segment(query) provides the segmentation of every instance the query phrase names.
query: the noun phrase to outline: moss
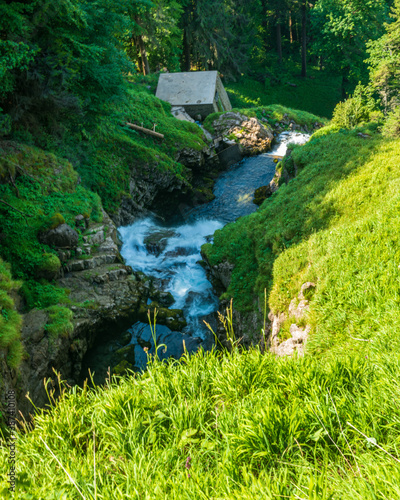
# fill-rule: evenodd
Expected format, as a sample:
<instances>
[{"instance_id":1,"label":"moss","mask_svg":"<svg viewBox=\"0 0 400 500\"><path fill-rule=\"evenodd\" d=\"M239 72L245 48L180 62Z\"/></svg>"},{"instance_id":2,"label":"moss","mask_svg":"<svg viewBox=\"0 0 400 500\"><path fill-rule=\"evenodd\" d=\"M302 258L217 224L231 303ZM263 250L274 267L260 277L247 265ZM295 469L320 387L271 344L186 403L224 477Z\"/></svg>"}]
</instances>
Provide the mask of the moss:
<instances>
[{"instance_id":1,"label":"moss","mask_svg":"<svg viewBox=\"0 0 400 500\"><path fill-rule=\"evenodd\" d=\"M114 367L112 371L114 375L121 376L126 375L129 371L133 371L133 365L126 360L122 360L119 364Z\"/></svg>"},{"instance_id":2,"label":"moss","mask_svg":"<svg viewBox=\"0 0 400 500\"><path fill-rule=\"evenodd\" d=\"M237 108L233 109L233 112L237 112L249 117L254 117L262 121L267 121L272 127L277 122L284 120L287 122L293 121L300 126L305 126L312 130L315 123L326 125L329 122L325 119L308 112L298 110L275 104L272 104L267 106L262 106L251 108ZM218 117L223 115L225 113L213 113L207 117L204 123L204 127L211 132L215 134L213 123ZM238 139L232 135L232 136L233 141Z\"/></svg>"},{"instance_id":3,"label":"moss","mask_svg":"<svg viewBox=\"0 0 400 500\"><path fill-rule=\"evenodd\" d=\"M18 291L21 286L21 282L13 280L10 271L10 265L6 263L0 258L0 348L7 349L7 363L10 368L16 368L19 364L23 355L22 346L20 340L20 335L22 323L22 317L16 310L13 296Z\"/></svg>"},{"instance_id":4,"label":"moss","mask_svg":"<svg viewBox=\"0 0 400 500\"><path fill-rule=\"evenodd\" d=\"M79 176L70 163L53 155L32 147L26 146L9 141L0 142L0 164L3 168L10 169L16 165L20 166L16 171L15 185L18 191L9 183L0 184L0 197L12 207L0 204L0 226L2 230L2 243L0 247L0 256L11 264L13 275L24 282L23 292L27 300L28 307L45 307L58 303L60 293L54 289L54 300L49 302L50 294L46 292L46 300L42 298L40 289L49 289L48 281L54 279L60 267L57 256L45 245L38 240L38 235L43 229L47 230L64 222L74 227L76 214L85 213L94 219L100 220L102 216L102 209L99 197L78 184ZM36 281L42 279L46 282L40 284Z\"/></svg>"},{"instance_id":5,"label":"moss","mask_svg":"<svg viewBox=\"0 0 400 500\"><path fill-rule=\"evenodd\" d=\"M56 305L48 308L47 309L49 316L49 321L46 326L46 330L52 338L56 338L60 336L68 337L73 331L74 327L72 322L73 314L71 310L63 306Z\"/></svg>"},{"instance_id":6,"label":"moss","mask_svg":"<svg viewBox=\"0 0 400 500\"><path fill-rule=\"evenodd\" d=\"M50 221L50 225L49 229L54 229L61 225L65 223L65 219L64 218L61 214L57 213L52 216Z\"/></svg>"},{"instance_id":7,"label":"moss","mask_svg":"<svg viewBox=\"0 0 400 500\"><path fill-rule=\"evenodd\" d=\"M44 253L38 265L35 273L38 278L43 277L50 280L55 278L58 274L61 267L61 263L59 259L55 254L51 253Z\"/></svg>"}]
</instances>

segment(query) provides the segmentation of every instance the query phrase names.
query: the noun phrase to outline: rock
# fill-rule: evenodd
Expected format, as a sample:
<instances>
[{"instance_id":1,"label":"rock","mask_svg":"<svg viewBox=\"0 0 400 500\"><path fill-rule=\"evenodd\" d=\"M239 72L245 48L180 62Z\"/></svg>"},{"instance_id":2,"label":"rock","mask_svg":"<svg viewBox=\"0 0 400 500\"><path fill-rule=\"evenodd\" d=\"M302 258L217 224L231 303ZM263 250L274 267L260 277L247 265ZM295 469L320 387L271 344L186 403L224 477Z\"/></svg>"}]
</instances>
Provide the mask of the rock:
<instances>
[{"instance_id":1,"label":"rock","mask_svg":"<svg viewBox=\"0 0 400 500\"><path fill-rule=\"evenodd\" d=\"M263 186L255 190L254 195L253 203L257 205L261 205L265 199L270 197L274 192L274 188L270 185L266 186Z\"/></svg>"},{"instance_id":2,"label":"rock","mask_svg":"<svg viewBox=\"0 0 400 500\"><path fill-rule=\"evenodd\" d=\"M168 239L172 237L176 234L173 230L167 229L161 229L157 231L150 234L144 238L144 243L148 252L153 255L158 256L164 251L168 243Z\"/></svg>"},{"instance_id":3,"label":"rock","mask_svg":"<svg viewBox=\"0 0 400 500\"><path fill-rule=\"evenodd\" d=\"M42 310L33 309L28 313L24 316L24 320L21 333L21 337L23 341L30 344L32 343L36 344L44 338L45 334L45 328L47 323L48 317L47 313Z\"/></svg>"},{"instance_id":4,"label":"rock","mask_svg":"<svg viewBox=\"0 0 400 500\"><path fill-rule=\"evenodd\" d=\"M167 308L172 305L175 301L175 300L171 293L169 292L165 292L161 290L151 294L151 299L157 302L162 306Z\"/></svg>"},{"instance_id":5,"label":"rock","mask_svg":"<svg viewBox=\"0 0 400 500\"><path fill-rule=\"evenodd\" d=\"M308 301L303 299L298 302L297 299L293 299L290 304L289 307L289 315L296 318L296 320L299 320L303 318L308 311L309 309Z\"/></svg>"},{"instance_id":6,"label":"rock","mask_svg":"<svg viewBox=\"0 0 400 500\"><path fill-rule=\"evenodd\" d=\"M132 364L133 366L135 363L135 346L131 344L128 344L128 345L116 351L115 356L116 361L117 359L117 364L124 360Z\"/></svg>"},{"instance_id":7,"label":"rock","mask_svg":"<svg viewBox=\"0 0 400 500\"><path fill-rule=\"evenodd\" d=\"M129 371L133 371L134 368L133 365L126 360L122 360L119 364L112 369L113 374L118 376L122 376L127 374Z\"/></svg>"},{"instance_id":8,"label":"rock","mask_svg":"<svg viewBox=\"0 0 400 500\"><path fill-rule=\"evenodd\" d=\"M60 272L61 264L59 257L50 253L46 253L42 255L42 260L35 270L35 277L38 279L44 279L50 281L54 280L58 277Z\"/></svg>"},{"instance_id":9,"label":"rock","mask_svg":"<svg viewBox=\"0 0 400 500\"><path fill-rule=\"evenodd\" d=\"M89 218L81 214L80 214L75 217L75 223L76 227L83 229L84 228L86 229L89 225Z\"/></svg>"},{"instance_id":10,"label":"rock","mask_svg":"<svg viewBox=\"0 0 400 500\"><path fill-rule=\"evenodd\" d=\"M183 121L187 121L193 123L195 122L186 112L184 107L176 106L172 106L171 108L171 112L173 116L179 120Z\"/></svg>"},{"instance_id":11,"label":"rock","mask_svg":"<svg viewBox=\"0 0 400 500\"><path fill-rule=\"evenodd\" d=\"M204 156L205 151L201 148L200 150L192 148L184 148L178 152L175 159L186 167L196 171L201 170L205 163L205 154Z\"/></svg>"},{"instance_id":12,"label":"rock","mask_svg":"<svg viewBox=\"0 0 400 500\"><path fill-rule=\"evenodd\" d=\"M316 286L316 284L312 282L305 282L301 287L298 297L300 300L305 299L307 299L308 300L313 293L314 289Z\"/></svg>"},{"instance_id":13,"label":"rock","mask_svg":"<svg viewBox=\"0 0 400 500\"><path fill-rule=\"evenodd\" d=\"M230 138L235 135L241 147L244 155L255 155L265 152L269 150L273 139L273 135L272 131L268 125L263 123L256 118L249 118L241 113L229 112L221 115L213 122L213 127L218 135Z\"/></svg>"},{"instance_id":14,"label":"rock","mask_svg":"<svg viewBox=\"0 0 400 500\"><path fill-rule=\"evenodd\" d=\"M119 339L119 341L121 345L125 346L131 342L132 335L130 331L128 330L122 334Z\"/></svg>"},{"instance_id":15,"label":"rock","mask_svg":"<svg viewBox=\"0 0 400 500\"><path fill-rule=\"evenodd\" d=\"M40 239L44 244L58 248L65 249L75 249L78 243L79 237L78 233L67 224L60 224L57 228L53 229L42 235Z\"/></svg>"}]
</instances>

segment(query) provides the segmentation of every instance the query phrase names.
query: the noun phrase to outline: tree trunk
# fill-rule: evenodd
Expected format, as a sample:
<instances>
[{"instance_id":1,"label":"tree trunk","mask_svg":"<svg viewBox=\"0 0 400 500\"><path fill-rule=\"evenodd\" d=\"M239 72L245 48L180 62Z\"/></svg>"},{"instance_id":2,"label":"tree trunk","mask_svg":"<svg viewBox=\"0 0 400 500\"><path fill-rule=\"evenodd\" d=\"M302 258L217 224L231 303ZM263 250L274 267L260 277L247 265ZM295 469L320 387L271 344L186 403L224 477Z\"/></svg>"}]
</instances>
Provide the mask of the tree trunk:
<instances>
[{"instance_id":1,"label":"tree trunk","mask_svg":"<svg viewBox=\"0 0 400 500\"><path fill-rule=\"evenodd\" d=\"M293 42L293 35L292 22L292 18L291 11L289 11L289 28L290 40L290 44L294 43Z\"/></svg>"},{"instance_id":2,"label":"tree trunk","mask_svg":"<svg viewBox=\"0 0 400 500\"><path fill-rule=\"evenodd\" d=\"M183 33L183 58L181 66L182 70L187 72L190 71L190 45L187 34L187 28L184 28Z\"/></svg>"},{"instance_id":3,"label":"tree trunk","mask_svg":"<svg viewBox=\"0 0 400 500\"><path fill-rule=\"evenodd\" d=\"M261 0L262 12L262 18L261 25L263 29L262 36L263 46L266 53L268 52L268 0Z\"/></svg>"},{"instance_id":4,"label":"tree trunk","mask_svg":"<svg viewBox=\"0 0 400 500\"><path fill-rule=\"evenodd\" d=\"M302 47L301 54L302 64L301 75L304 79L307 75L307 39L306 41L307 33L307 24L306 26L307 18L307 0L303 0L301 12L302 14Z\"/></svg>"},{"instance_id":5,"label":"tree trunk","mask_svg":"<svg viewBox=\"0 0 400 500\"><path fill-rule=\"evenodd\" d=\"M143 74L145 75L149 75L150 73L150 69L148 61L147 55L143 38L140 34L138 37L138 44L141 56Z\"/></svg>"},{"instance_id":6,"label":"tree trunk","mask_svg":"<svg viewBox=\"0 0 400 500\"><path fill-rule=\"evenodd\" d=\"M282 46L281 27L280 20L278 20L277 29L277 49L279 61L280 64L282 64Z\"/></svg>"}]
</instances>

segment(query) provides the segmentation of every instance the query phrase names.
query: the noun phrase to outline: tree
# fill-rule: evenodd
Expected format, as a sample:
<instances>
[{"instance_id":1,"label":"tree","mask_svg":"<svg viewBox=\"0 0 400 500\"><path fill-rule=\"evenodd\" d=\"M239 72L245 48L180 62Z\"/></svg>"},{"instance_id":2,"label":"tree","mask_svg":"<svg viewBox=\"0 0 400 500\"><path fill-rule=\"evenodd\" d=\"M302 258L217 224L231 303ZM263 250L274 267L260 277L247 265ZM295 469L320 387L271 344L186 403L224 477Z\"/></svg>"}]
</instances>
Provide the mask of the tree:
<instances>
[{"instance_id":1,"label":"tree","mask_svg":"<svg viewBox=\"0 0 400 500\"><path fill-rule=\"evenodd\" d=\"M318 0L311 12L311 21L313 42L312 47L313 53L324 59L324 67L343 75L343 84L349 81L353 87L360 81L367 83L368 73L364 61L367 55L367 45L370 39L375 40L383 34L383 26L388 14L388 3L384 0Z\"/></svg>"},{"instance_id":2,"label":"tree","mask_svg":"<svg viewBox=\"0 0 400 500\"><path fill-rule=\"evenodd\" d=\"M395 109L400 103L399 93L400 91L400 0L395 1L390 13L390 17L393 21L385 24L386 33L379 39L368 44L369 59L368 60L372 85L379 93L385 114L387 114Z\"/></svg>"}]
</instances>

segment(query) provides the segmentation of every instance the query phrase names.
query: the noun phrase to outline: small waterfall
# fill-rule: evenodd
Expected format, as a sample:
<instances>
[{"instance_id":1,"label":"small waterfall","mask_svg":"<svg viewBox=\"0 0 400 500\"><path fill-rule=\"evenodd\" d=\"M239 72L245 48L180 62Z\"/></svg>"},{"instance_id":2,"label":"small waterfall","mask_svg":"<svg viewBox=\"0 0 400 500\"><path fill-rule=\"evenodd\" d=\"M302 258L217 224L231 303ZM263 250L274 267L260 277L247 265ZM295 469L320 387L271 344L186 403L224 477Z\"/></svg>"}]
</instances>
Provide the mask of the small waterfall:
<instances>
[{"instance_id":1,"label":"small waterfall","mask_svg":"<svg viewBox=\"0 0 400 500\"><path fill-rule=\"evenodd\" d=\"M213 345L213 337L202 321L218 309L218 300L203 268L199 263L201 259L200 249L203 244L212 240L215 231L240 217L256 211L258 207L252 202L255 189L269 183L275 174L275 166L274 157L285 155L288 142L305 143L310 136L294 132L283 132L277 139L277 143L271 153L248 158L231 167L218 178L214 189L215 199L209 203L194 208L182 214L185 223L173 225L161 225L155 218L147 217L119 230L123 245L121 251L126 263L136 271L140 271L159 280L164 290L170 292L176 301L171 308L182 309L188 324L184 332L174 332L164 325L157 325L157 343L168 346L159 352L161 359L171 356L179 359L185 347L189 352L195 352L201 344L205 350ZM155 351L151 330L148 324L137 322L125 333L129 338L122 343L119 339L106 339L92 350L87 360L87 366L97 370L99 383L105 378L108 366L113 366L119 362L118 354L122 349L125 357L129 351L128 359L135 369L145 369L147 361L147 351L153 355Z\"/></svg>"},{"instance_id":2,"label":"small waterfall","mask_svg":"<svg viewBox=\"0 0 400 500\"><path fill-rule=\"evenodd\" d=\"M173 307L184 311L188 324L187 331L204 337L205 327L200 319L218 310L218 301L204 270L198 263L201 259L200 249L203 244L210 240L215 231L223 227L223 223L215 220L201 220L175 227L161 227L153 218L146 218L126 227L120 228L120 235L124 243L121 252L127 264L136 270L142 271L146 274L162 280L164 284L164 290L170 292L175 300Z\"/></svg>"}]
</instances>

